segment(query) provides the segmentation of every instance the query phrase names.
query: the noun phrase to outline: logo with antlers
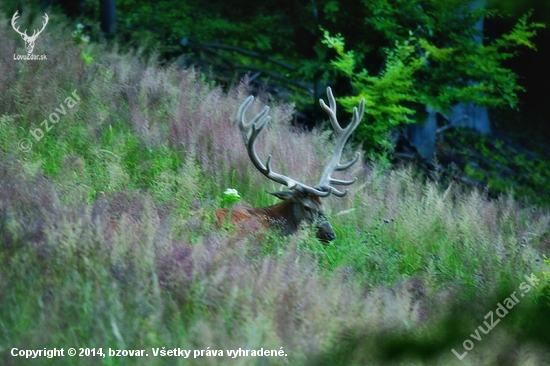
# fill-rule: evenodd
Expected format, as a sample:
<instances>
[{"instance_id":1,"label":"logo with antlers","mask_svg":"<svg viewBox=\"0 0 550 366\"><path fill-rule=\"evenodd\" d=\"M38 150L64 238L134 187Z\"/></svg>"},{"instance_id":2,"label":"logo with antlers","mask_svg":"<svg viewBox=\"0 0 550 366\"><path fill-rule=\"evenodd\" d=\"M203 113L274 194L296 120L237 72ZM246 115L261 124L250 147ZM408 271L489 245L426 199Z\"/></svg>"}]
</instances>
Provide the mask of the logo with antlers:
<instances>
[{"instance_id":1,"label":"logo with antlers","mask_svg":"<svg viewBox=\"0 0 550 366\"><path fill-rule=\"evenodd\" d=\"M43 22L42 30L37 31L35 29L31 37L27 35L27 29L23 32L19 31L19 25L16 29L16 25L15 22L18 17L18 11L16 11L12 18L11 24L14 30L21 35L25 43L25 47L27 51L27 54L31 54L33 51L36 39L41 33L47 25L49 19L46 13L44 15L45 22Z\"/></svg>"}]
</instances>

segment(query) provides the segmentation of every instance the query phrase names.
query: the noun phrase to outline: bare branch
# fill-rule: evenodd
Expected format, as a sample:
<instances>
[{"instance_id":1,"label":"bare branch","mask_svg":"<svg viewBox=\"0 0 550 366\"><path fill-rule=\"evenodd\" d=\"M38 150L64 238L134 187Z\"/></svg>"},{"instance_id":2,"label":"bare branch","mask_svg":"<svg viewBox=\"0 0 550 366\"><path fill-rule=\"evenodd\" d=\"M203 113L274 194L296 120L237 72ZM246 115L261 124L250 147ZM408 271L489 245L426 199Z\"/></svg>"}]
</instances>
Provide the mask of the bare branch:
<instances>
[{"instance_id":1,"label":"bare branch","mask_svg":"<svg viewBox=\"0 0 550 366\"><path fill-rule=\"evenodd\" d=\"M294 71L296 70L296 67L286 62L277 59L272 57L263 55L258 52L253 51L238 47L234 46L221 44L216 42L206 42L199 45L204 47L220 49L224 50L233 51L252 57L259 59L264 59L268 61L278 65L289 70Z\"/></svg>"}]
</instances>

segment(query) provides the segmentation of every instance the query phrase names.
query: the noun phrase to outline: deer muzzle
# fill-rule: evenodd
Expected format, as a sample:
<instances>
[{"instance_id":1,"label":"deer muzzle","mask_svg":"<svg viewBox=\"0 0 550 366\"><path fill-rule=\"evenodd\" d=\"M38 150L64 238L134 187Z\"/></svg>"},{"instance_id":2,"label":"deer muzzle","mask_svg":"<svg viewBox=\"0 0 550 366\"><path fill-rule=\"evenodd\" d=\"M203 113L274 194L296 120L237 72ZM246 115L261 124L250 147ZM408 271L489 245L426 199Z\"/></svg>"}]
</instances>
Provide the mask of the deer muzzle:
<instances>
[{"instance_id":1,"label":"deer muzzle","mask_svg":"<svg viewBox=\"0 0 550 366\"><path fill-rule=\"evenodd\" d=\"M336 235L332 227L326 218L323 218L324 220L318 224L317 229L316 237L325 245L329 245L330 242L336 238Z\"/></svg>"}]
</instances>

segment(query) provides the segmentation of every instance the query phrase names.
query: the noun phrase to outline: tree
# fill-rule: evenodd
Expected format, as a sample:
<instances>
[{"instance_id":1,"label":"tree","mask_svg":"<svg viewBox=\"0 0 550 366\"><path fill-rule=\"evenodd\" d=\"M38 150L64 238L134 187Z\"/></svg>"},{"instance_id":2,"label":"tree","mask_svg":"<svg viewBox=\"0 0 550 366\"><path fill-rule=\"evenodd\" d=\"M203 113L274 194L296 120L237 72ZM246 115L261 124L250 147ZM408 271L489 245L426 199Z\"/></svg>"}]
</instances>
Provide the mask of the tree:
<instances>
[{"instance_id":1,"label":"tree","mask_svg":"<svg viewBox=\"0 0 550 366\"><path fill-rule=\"evenodd\" d=\"M313 46L320 43L320 34L315 14L316 4L308 0L269 0L258 2L239 0L229 2L218 0L207 1L193 0L185 1L165 0L153 2L142 0L121 0L116 3L119 17L117 33L126 45L155 50L164 59L179 57L183 66L195 65L205 74L225 85L233 83L248 72L255 85L265 81L270 87L269 91L287 97L301 105L312 104L315 91L326 87L324 81L316 85L315 80L323 79L323 67L314 61L318 58Z\"/></svg>"},{"instance_id":2,"label":"tree","mask_svg":"<svg viewBox=\"0 0 550 366\"><path fill-rule=\"evenodd\" d=\"M358 134L364 139L367 148L390 145L385 137L388 130L404 123L417 124L410 128L408 135L421 148L423 157L431 157L437 124L435 114L445 115L455 126L468 124L483 132L490 130L486 107L506 106L516 109L518 92L522 90L517 81L517 76L502 64L516 53L512 48L522 45L535 48L531 40L540 24L528 22L524 17L513 30L499 38L483 38L481 19L495 17L496 13L483 8L484 1L462 0L436 1L424 0L269 0L258 2L212 0L208 2L196 0L185 1L165 0L152 3L142 0L120 0L117 4L119 12L119 36L140 48L147 42L165 58L178 57L184 52L182 64L199 66L204 73L215 76L217 81L228 84L250 71L251 78L282 86L283 93L301 108L320 97L319 92L328 84L333 85L339 94L371 93L370 98L381 108L374 127L362 126ZM319 29L327 30L329 36L340 34L341 46L335 57L342 57L345 47L353 52L353 69L345 70L329 66L335 55L334 41L329 49L322 42L328 40ZM404 73L399 78L386 58L391 54L394 59L393 67ZM337 79L337 71L346 77L348 86L341 88L343 78ZM356 97L346 103L352 105L361 97ZM364 82L371 83L369 88L360 86ZM417 61L424 58L426 63L419 65ZM396 85L388 81L401 80ZM417 123L428 121L424 126Z\"/></svg>"},{"instance_id":3,"label":"tree","mask_svg":"<svg viewBox=\"0 0 550 366\"><path fill-rule=\"evenodd\" d=\"M416 51L406 53L410 65L419 66L416 70L407 69L405 74L411 78L409 89L375 90L367 83L364 75L373 69L372 62L366 60L379 58L376 51L367 49L361 41L356 44L363 52L345 51L342 36L337 48L334 42L326 42L339 54L333 65L347 76L358 93L357 97L344 98L342 102L362 97L372 100L382 101L393 93L406 93L393 101L395 105L387 119L409 123L429 123L423 127L435 132L435 118L429 114L437 112L447 116L453 116L452 108L458 104L475 103L482 106L517 108L517 93L524 89L517 83L517 75L509 69L503 66L503 62L516 54L518 46L535 47L531 40L542 24L528 22L528 15L523 16L511 31L484 44L479 41L483 37L480 30L480 19L496 16L496 12L473 6L469 0L458 0L439 2L424 0L398 0L391 2L383 0L363 1L366 12L364 34L372 33L374 38L384 41L386 54L402 54L405 49L402 45L406 42ZM367 148L389 143L383 136L394 124L382 121L373 116L373 121L377 126L360 126L365 132L374 130L378 132L371 141L367 141ZM406 63L389 60L381 60L385 66L378 76L381 80L394 68L402 68ZM424 152L425 157L430 157L430 147L436 139L432 138ZM412 138L422 136L424 132L413 129ZM346 39L346 47L355 42L350 42ZM424 113L417 112L428 111L428 119ZM335 28L338 23L337 17L334 23ZM420 65L416 61L424 59ZM406 118L398 116L406 113Z\"/></svg>"},{"instance_id":4,"label":"tree","mask_svg":"<svg viewBox=\"0 0 550 366\"><path fill-rule=\"evenodd\" d=\"M406 134L412 146L416 148L422 158L429 161L433 155L435 147L437 128L437 115L438 111L427 105L426 110L428 116L424 123L418 123L407 126ZM487 107L478 105L473 102L465 103L463 102L450 107L450 114L447 118L450 125L454 127L465 127L470 128L482 134L489 133L491 129ZM472 10L483 9L486 5L487 0L474 0L471 4ZM475 30L481 35L483 31L484 18L480 18L474 26ZM481 36L473 36L476 42L482 44L483 41Z\"/></svg>"},{"instance_id":5,"label":"tree","mask_svg":"<svg viewBox=\"0 0 550 366\"><path fill-rule=\"evenodd\" d=\"M115 35L116 31L116 4L115 0L99 0L99 17L101 30L106 38L110 39Z\"/></svg>"}]
</instances>

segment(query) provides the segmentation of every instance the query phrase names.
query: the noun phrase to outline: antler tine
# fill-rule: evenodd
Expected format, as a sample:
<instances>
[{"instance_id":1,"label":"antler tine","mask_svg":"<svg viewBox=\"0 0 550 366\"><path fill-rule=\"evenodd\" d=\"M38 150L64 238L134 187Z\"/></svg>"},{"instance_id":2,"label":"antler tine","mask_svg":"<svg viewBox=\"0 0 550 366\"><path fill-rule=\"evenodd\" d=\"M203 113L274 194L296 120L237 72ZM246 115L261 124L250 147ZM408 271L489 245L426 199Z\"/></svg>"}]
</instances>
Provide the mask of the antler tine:
<instances>
[{"instance_id":1,"label":"antler tine","mask_svg":"<svg viewBox=\"0 0 550 366\"><path fill-rule=\"evenodd\" d=\"M13 29L18 33L21 35L26 35L26 30L25 28L25 33L20 32L19 30L19 26L18 25L16 29L16 25L15 22L18 17L19 19L18 11L16 11L16 12L12 18L11 24Z\"/></svg>"},{"instance_id":2,"label":"antler tine","mask_svg":"<svg viewBox=\"0 0 550 366\"><path fill-rule=\"evenodd\" d=\"M251 104L254 100L254 96L249 96L241 105L238 110L237 115L237 119L243 138L245 145L247 145L252 133L257 129L262 130L264 126L268 123L271 118L268 114L269 112L269 107L267 106L257 115L249 122L247 124L244 119L244 115ZM261 123L258 126L258 121Z\"/></svg>"},{"instance_id":3,"label":"antler tine","mask_svg":"<svg viewBox=\"0 0 550 366\"><path fill-rule=\"evenodd\" d=\"M272 118L268 115L269 111L269 107L267 106L249 122L245 122L244 115L255 98L250 95L240 106L237 113L237 121L242 134L243 140L246 146L249 157L255 167L265 176L271 180L284 185L292 189L296 189L303 192L308 192L321 197L329 196L330 191L315 189L284 175L274 172L271 168L271 155L269 155L265 165L262 163L255 150L256 139L261 132Z\"/></svg>"},{"instance_id":4,"label":"antler tine","mask_svg":"<svg viewBox=\"0 0 550 366\"><path fill-rule=\"evenodd\" d=\"M43 17L45 20L46 21L41 23L43 23L43 27L42 28L36 35L37 36L44 30L47 24L49 19L46 13L44 13L44 17ZM35 36L33 32L33 37ZM36 30L35 31L36 33Z\"/></svg>"},{"instance_id":5,"label":"antler tine","mask_svg":"<svg viewBox=\"0 0 550 366\"><path fill-rule=\"evenodd\" d=\"M345 186L353 184L357 178L350 180L340 180L331 177L331 174L336 171L343 171L349 168L359 160L360 155L359 151L348 163L340 164L341 155L344 147L348 139L360 123L364 113L364 99L361 99L358 109L354 107L352 120L344 130L338 122L336 114L336 102L330 87L327 87L327 93L329 104L328 107L321 98L319 101L322 108L329 116L333 127L338 137L333 153L323 172L319 182L316 187L330 192L339 197L343 197L347 194L347 190L340 191L330 185L338 185Z\"/></svg>"},{"instance_id":6,"label":"antler tine","mask_svg":"<svg viewBox=\"0 0 550 366\"><path fill-rule=\"evenodd\" d=\"M33 31L33 35L30 37L28 38L35 39L42 33L42 32L45 28L47 24L49 19L46 13L44 15L45 22L42 22L43 26L41 30L35 30Z\"/></svg>"},{"instance_id":7,"label":"antler tine","mask_svg":"<svg viewBox=\"0 0 550 366\"><path fill-rule=\"evenodd\" d=\"M330 120L333 127L337 134L339 135L341 134L343 130L338 122L336 112L337 114L337 107L335 99L332 93L331 87L327 87L327 94L329 103L329 107L327 106L326 105L322 99L319 100L320 103L322 108L329 114Z\"/></svg>"}]
</instances>

